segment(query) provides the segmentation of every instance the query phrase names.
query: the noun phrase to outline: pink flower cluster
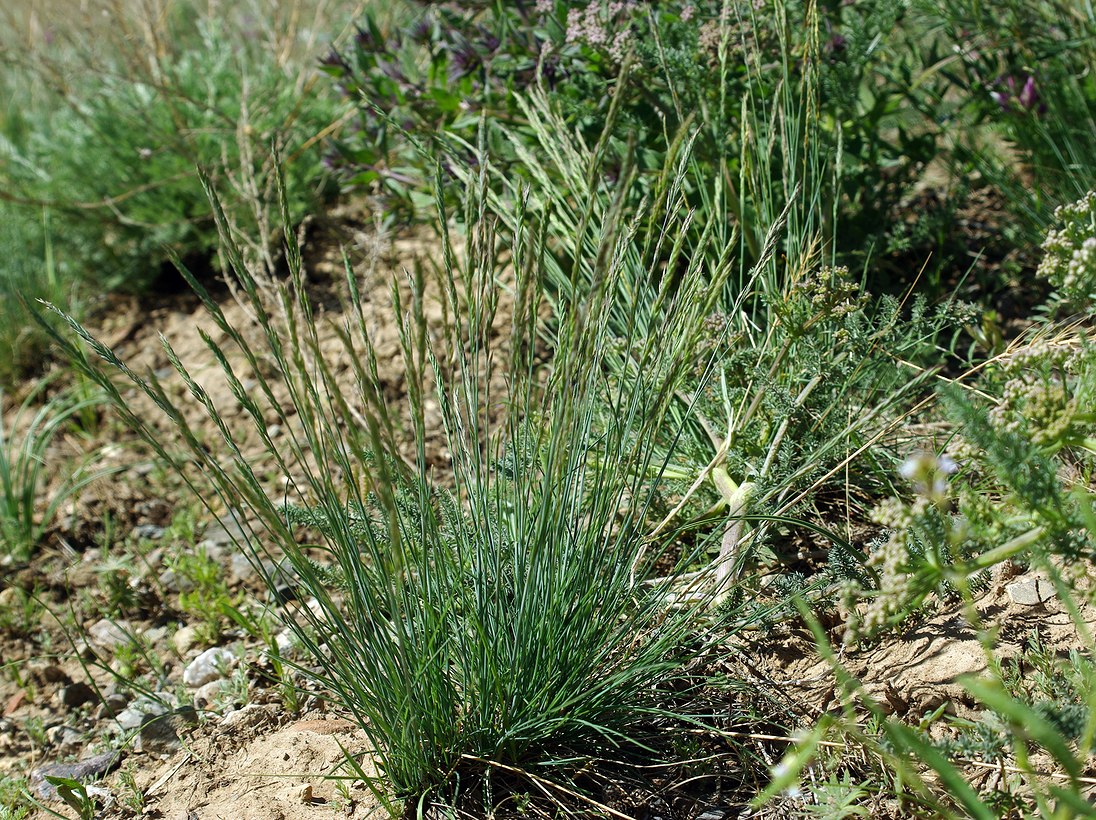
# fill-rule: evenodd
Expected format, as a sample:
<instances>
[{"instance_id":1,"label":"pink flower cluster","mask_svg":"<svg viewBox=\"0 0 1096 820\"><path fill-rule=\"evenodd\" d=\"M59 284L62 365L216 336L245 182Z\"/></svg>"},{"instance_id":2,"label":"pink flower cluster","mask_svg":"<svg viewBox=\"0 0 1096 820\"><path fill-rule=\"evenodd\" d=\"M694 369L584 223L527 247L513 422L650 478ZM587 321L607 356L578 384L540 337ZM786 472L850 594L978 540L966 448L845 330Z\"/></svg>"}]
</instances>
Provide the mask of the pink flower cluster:
<instances>
[{"instance_id":1,"label":"pink flower cluster","mask_svg":"<svg viewBox=\"0 0 1096 820\"><path fill-rule=\"evenodd\" d=\"M568 13L567 21L566 40L567 44L583 44L591 46L606 48L613 59L619 62L623 59L631 34L627 24L627 19L637 6L636 0L615 0L605 3L600 0L592 0L583 8L571 8Z\"/></svg>"}]
</instances>

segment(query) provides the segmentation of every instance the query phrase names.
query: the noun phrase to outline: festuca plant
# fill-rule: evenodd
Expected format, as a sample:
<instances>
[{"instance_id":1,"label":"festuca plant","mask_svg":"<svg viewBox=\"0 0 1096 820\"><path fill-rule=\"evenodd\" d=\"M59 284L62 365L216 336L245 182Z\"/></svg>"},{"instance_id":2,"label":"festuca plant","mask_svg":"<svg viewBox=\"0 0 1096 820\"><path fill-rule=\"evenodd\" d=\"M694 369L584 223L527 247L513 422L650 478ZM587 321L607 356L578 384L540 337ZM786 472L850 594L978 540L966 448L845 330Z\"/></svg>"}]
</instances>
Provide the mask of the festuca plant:
<instances>
[{"instance_id":1,"label":"festuca plant","mask_svg":"<svg viewBox=\"0 0 1096 820\"><path fill-rule=\"evenodd\" d=\"M686 668L706 644L713 591L683 599L670 576L648 580L649 568L673 541L673 532L650 538L648 513L665 460L653 440L678 420L687 379L697 365L704 322L731 266L663 292L662 334L618 336L611 323L621 282L657 260L621 218L587 224L597 276L557 307L551 367L541 364L543 232L530 214L503 228L485 207L486 173L466 194L464 252L458 254L442 218L440 268L435 283L450 321L428 332L425 320L426 274L413 275L406 291L393 284L410 400L404 409L385 403L357 278L348 267L343 322L330 330L341 342L340 360L351 363L350 378L339 378L322 342L324 327L304 291L302 262L294 234L285 233L289 279L260 291L215 200L226 255L263 333L264 345L249 344L195 279L190 278L227 343L206 343L288 484L271 495L240 448L240 438L168 343L165 350L194 399L218 427L220 446L206 446L158 379L140 377L74 322L72 327L93 354L129 375L174 423L211 485L193 484L206 501L240 509L254 561L276 548L291 564L316 606L297 609L296 634L309 659L300 666L369 735L384 782L374 784L393 806L422 806L472 790L486 771L533 772L541 785L565 776L583 759L659 756L658 726L688 717L688 707L665 697L668 686L690 687ZM76 365L104 384L128 422L168 459L161 437L122 397L103 371L70 339L58 336ZM432 394L440 408L452 484L442 487L427 456L426 397ZM681 197L673 197L649 215L672 231L688 215ZM502 319L499 258L510 260L513 318ZM607 380L607 358L628 349L631 369ZM301 543L288 505L306 510L313 534ZM400 451L394 430L399 413L414 436L413 451ZM288 431L275 442L267 433L272 416ZM278 367L259 366L261 357L271 357Z\"/></svg>"},{"instance_id":2,"label":"festuca plant","mask_svg":"<svg viewBox=\"0 0 1096 820\"><path fill-rule=\"evenodd\" d=\"M951 300L935 306L921 297L875 299L848 269L829 265L814 195L794 190L782 211L771 212L782 196L756 178L756 192L771 220L750 227L761 238L756 265L745 271L736 238L727 237L716 195L703 194L704 203L679 230L657 219L635 219L632 229L643 252L657 259L660 276L650 276L642 266L626 266L607 319L622 354L606 363L618 378L632 378L627 339L660 335L663 311L680 285L699 276L717 296L705 321L703 348L688 384L699 391L699 403L669 408L676 421L656 441L671 455L661 475L663 494L652 507L656 532L719 518L725 532L718 562L728 576L754 570L764 547L766 560L775 559L770 538L778 526L802 526L787 519L806 516L817 522L822 504L852 525L873 495L889 487L889 470L900 458L889 442L907 412L925 397L948 332L970 316L970 308ZM541 217L552 254L544 262L543 291L551 304L598 280L595 251L587 227L631 212L628 188L586 173L582 159L591 151L568 128L550 97L537 93L516 100L545 160L533 149L522 154L527 170L543 181L522 204ZM514 223L522 188L513 177L496 170L487 203L500 221ZM668 169L693 168L694 131L679 132L665 161ZM684 196L681 173L663 173L653 188L654 201ZM812 125L805 96L779 102L783 117ZM860 562L847 545L835 551L838 574L852 572ZM797 162L786 156L769 161L789 164L787 183L800 180ZM821 150L812 142L805 162L813 168L825 163ZM708 275L730 266L733 272L719 284ZM594 151L609 151L607 134ZM466 171L462 181L470 185L475 175Z\"/></svg>"}]
</instances>

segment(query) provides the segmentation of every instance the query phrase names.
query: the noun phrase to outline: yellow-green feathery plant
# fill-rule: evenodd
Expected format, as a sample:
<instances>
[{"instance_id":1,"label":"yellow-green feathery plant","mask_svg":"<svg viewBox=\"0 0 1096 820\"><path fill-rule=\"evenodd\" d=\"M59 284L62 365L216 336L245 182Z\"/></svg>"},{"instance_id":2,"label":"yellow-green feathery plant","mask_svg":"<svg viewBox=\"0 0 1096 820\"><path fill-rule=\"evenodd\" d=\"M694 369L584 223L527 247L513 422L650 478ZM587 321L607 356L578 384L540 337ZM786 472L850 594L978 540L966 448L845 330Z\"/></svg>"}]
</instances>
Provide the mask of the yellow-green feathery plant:
<instances>
[{"instance_id":1,"label":"yellow-green feathery plant","mask_svg":"<svg viewBox=\"0 0 1096 820\"><path fill-rule=\"evenodd\" d=\"M992 818L1004 816L1054 818L1092 817L1090 768L1096 735L1096 692L1091 671L1096 649L1091 626L1091 571L1095 554L1096 500L1084 477L1091 472L1093 452L1091 399L1096 386L1096 367L1088 338L1076 328L1037 334L994 364L1004 380L999 397L986 406L993 380L984 376L978 395L949 386L941 391L944 407L957 425L950 455L920 454L904 464L903 476L913 484L914 498L909 502L892 499L880 506L877 517L890 534L867 562L878 571L873 584L850 589L846 605L849 638L858 640L905 623L932 596L961 610L971 632L978 637L985 654L985 671L959 679L968 696L966 706L981 713L969 721L950 717L943 707L914 724L890 715L838 661L823 630L803 607L820 649L833 665L843 696L844 714L816 725L810 742L791 749L767 798L795 783L824 740L866 749L897 774L897 782L881 787L901 792L912 811L931 811L934 816ZM993 623L978 593L987 588L991 572L1007 561L1038 572L1036 590L1076 634L1074 648L1066 658L1032 644L1011 666L999 658L1000 623ZM986 765L1003 773L993 789L983 788Z\"/></svg>"}]
</instances>

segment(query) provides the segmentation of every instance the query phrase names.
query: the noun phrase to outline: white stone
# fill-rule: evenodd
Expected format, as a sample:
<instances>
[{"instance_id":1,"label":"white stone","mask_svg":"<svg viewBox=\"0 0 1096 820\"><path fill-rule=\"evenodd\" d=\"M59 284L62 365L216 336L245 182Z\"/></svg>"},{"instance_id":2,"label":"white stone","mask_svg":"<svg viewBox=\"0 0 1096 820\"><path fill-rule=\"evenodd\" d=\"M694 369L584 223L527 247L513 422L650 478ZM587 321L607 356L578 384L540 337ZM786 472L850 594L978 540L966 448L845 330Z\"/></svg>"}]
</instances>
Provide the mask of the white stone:
<instances>
[{"instance_id":1,"label":"white stone","mask_svg":"<svg viewBox=\"0 0 1096 820\"><path fill-rule=\"evenodd\" d=\"M202 653L184 668L183 681L185 685L191 688L196 688L216 680L226 677L235 660L234 654L227 649L216 647Z\"/></svg>"}]
</instances>

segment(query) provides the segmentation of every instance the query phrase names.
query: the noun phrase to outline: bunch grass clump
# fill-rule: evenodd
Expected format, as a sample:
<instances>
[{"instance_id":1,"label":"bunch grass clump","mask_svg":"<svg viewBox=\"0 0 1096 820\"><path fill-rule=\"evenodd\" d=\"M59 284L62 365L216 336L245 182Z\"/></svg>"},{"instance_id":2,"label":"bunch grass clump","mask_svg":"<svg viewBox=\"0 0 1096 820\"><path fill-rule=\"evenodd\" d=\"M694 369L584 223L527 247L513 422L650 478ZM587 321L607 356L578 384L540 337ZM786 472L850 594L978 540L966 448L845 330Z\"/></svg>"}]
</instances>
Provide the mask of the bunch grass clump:
<instances>
[{"instance_id":1,"label":"bunch grass clump","mask_svg":"<svg viewBox=\"0 0 1096 820\"><path fill-rule=\"evenodd\" d=\"M971 308L951 298L934 307L921 295L873 297L847 268L825 265L828 252L814 197L800 191L801 171L791 157L768 160L788 163L784 184L795 183L783 211L770 212L783 196L755 178L758 212L769 217L755 266L743 272L741 248L715 210L719 196L712 195L675 233L656 220L638 221L636 253L648 253L657 264L627 266L607 320L618 340L659 336L668 294L699 280L714 295L712 311L703 319L703 351L682 395L700 397L694 404L670 404L674 422L655 438L668 458L657 508L661 528L724 525L721 563L739 573L757 568L761 553L773 559L772 527L760 518L813 520L838 508L847 526L864 519L872 496L889 488L893 466L901 460L892 443L903 420L931 395L930 385L952 333L971 316ZM592 148L572 133L549 96L535 91L517 101L536 144L527 148L508 126L497 126L518 153L525 168L538 182L525 207L542 218L551 254L544 263L543 291L554 306L597 280L597 249L586 226L614 220L637 204L608 180L587 174L581 159L589 153L611 155L612 115L603 138ZM693 161L694 131L678 133L666 157L667 169L652 185L652 202L692 197L687 188L699 166ZM495 168L487 202L500 221L512 225L519 217L520 181ZM789 129L808 115L810 84L771 104ZM857 573L860 561L847 545L832 552L834 575ZM627 346L621 343L609 366L624 379L632 372ZM803 162L811 168L825 165L821 143L810 143ZM461 181L471 185L474 174L467 171Z\"/></svg>"},{"instance_id":2,"label":"bunch grass clump","mask_svg":"<svg viewBox=\"0 0 1096 820\"><path fill-rule=\"evenodd\" d=\"M592 283L556 305L551 366L540 359L545 230L530 212L503 226L484 205L488 172L483 169L462 213L466 250L459 255L442 220L442 265L432 286L421 272L393 290L410 395L407 408L391 407L382 399L377 362L354 271L347 266L347 304L336 331L353 378L339 379L320 342L321 324L306 295L299 247L292 231L285 234L289 279L262 290L232 237L227 215L213 199L226 256L266 344L250 345L195 278L182 269L233 350L206 337L208 347L288 484L272 498L216 406L165 340L167 356L219 432L219 445L206 446L159 380L135 373L73 321L80 343L58 336L76 365L108 389L121 414L165 458L172 459L159 433L127 404L92 355L123 371L173 420L205 482L192 485L205 501L236 509L248 533L245 546L256 562L275 549L289 560L318 609L300 608L295 631L310 660L301 669L368 733L387 785L376 788L397 806L453 800L494 766L563 783L581 760L658 756L658 725L698 719L680 697L692 685L686 670L711 638L713 591L681 599L672 577L641 583L675 534L650 534L650 508L666 461L653 441L677 421L670 413L697 364L704 319L720 289L698 279L661 294L664 335L617 335L612 322L620 280L651 259L636 243L636 224L617 219L587 225L597 258ZM452 484L439 482L427 453L426 406L431 392L440 405ZM451 320L429 333L423 314L429 287L436 288ZM686 213L679 197L646 214L672 233ZM505 278L514 305L503 349L493 344ZM398 413L414 434L414 452L401 451L395 435ZM272 413L289 433L276 444L266 433ZM241 360L259 386L245 391ZM309 523L313 535L302 543L297 522ZM620 370L620 349L629 351L627 372ZM291 410L274 396L288 394Z\"/></svg>"}]
</instances>

